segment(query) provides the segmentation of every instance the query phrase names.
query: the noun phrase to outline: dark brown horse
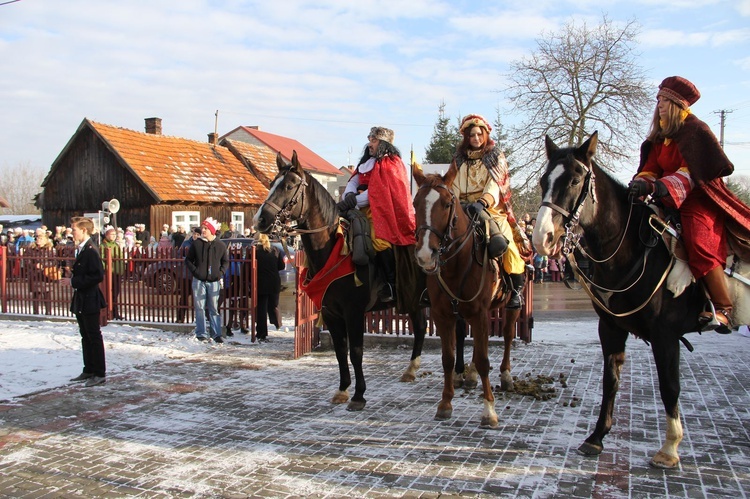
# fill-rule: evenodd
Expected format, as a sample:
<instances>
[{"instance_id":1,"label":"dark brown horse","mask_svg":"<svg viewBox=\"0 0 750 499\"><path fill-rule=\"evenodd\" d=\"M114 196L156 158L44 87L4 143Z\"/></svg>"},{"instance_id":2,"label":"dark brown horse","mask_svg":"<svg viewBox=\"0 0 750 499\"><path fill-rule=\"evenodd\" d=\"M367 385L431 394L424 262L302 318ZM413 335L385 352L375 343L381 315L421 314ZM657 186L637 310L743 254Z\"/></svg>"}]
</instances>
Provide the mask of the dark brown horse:
<instances>
[{"instance_id":1,"label":"dark brown horse","mask_svg":"<svg viewBox=\"0 0 750 499\"><path fill-rule=\"evenodd\" d=\"M265 233L270 232L280 225L296 221L295 232L300 233L308 268L307 276L311 278L324 268L332 254L336 241L335 237L339 223L339 213L334 199L316 179L301 168L295 151L290 164L286 164L279 153L277 157L278 174L273 181L267 198L256 214L254 221L256 229ZM365 313L370 310L383 309L393 305L375 302L372 287L376 285L368 271L358 275L360 286L353 273L332 281L323 295L321 313L324 321L330 332L339 366L340 384L331 403L346 403L349 399L348 388L352 384L347 357L347 348L355 376L355 391L348 406L348 410L362 410L366 403L364 396L366 386L362 366L365 323ZM414 289L410 294L398 289L397 294L401 293L417 297L408 305L414 305L407 311L410 318L414 339L411 363L400 380L413 381L418 367L426 331L426 322L418 303L418 298L423 290ZM400 272L409 265L407 261L398 266ZM406 256L411 255L412 251L405 251Z\"/></svg>"},{"instance_id":2,"label":"dark brown horse","mask_svg":"<svg viewBox=\"0 0 750 499\"><path fill-rule=\"evenodd\" d=\"M611 429L615 399L625 358L625 345L629 332L651 344L658 375L660 393L666 414L666 440L650 461L655 467L672 468L679 462L678 447L683 435L678 406L680 391L680 340L691 348L682 335L699 330L698 315L706 302L706 296L698 285L689 283L683 292L669 270L678 263L651 228L652 212L644 203L629 201L626 187L602 170L593 159L598 144L596 132L579 147L558 148L547 136L546 143L548 163L541 179L542 201L533 235L534 246L542 255L555 255L563 248L574 264L573 251L586 251L594 273L590 278L578 272L581 283L588 292L599 318L598 330L603 356L603 391L600 411L595 430L578 449L585 455L599 455L603 449L603 439ZM581 237L585 239L585 245L578 241Z\"/></svg>"},{"instance_id":3,"label":"dark brown horse","mask_svg":"<svg viewBox=\"0 0 750 499\"><path fill-rule=\"evenodd\" d=\"M497 427L498 419L494 406L494 397L489 377L490 366L488 357L489 337L489 311L504 305L510 296L496 267L488 257L483 240L477 235L474 222L465 212L450 187L458 171L454 162L445 175L432 174L425 176L419 169L413 172L419 188L414 200L417 225L417 237L416 252L417 262L427 275L427 287L431 303L431 314L441 339L444 386L435 419L444 420L452 417L452 401L454 394L454 368L456 360L456 322L459 315L471 325L474 343L472 362L482 382L484 408L480 425L484 427ZM504 390L512 386L510 355L515 323L521 310L506 310L503 325L504 353L501 369L501 382Z\"/></svg>"}]
</instances>

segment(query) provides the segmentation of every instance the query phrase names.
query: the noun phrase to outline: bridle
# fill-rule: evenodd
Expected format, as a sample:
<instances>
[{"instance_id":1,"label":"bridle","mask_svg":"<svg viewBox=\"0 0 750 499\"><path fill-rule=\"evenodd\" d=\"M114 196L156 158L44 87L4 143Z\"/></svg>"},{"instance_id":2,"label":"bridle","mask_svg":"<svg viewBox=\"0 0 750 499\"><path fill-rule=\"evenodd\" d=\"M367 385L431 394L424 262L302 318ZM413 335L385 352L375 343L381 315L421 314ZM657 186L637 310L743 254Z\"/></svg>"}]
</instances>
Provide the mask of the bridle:
<instances>
[{"instance_id":1,"label":"bridle","mask_svg":"<svg viewBox=\"0 0 750 499\"><path fill-rule=\"evenodd\" d=\"M488 272L482 272L481 280L476 294L471 299L462 299L452 292L442 277L441 269L448 261L457 256L470 239L474 240L477 222L472 219L461 237L453 238L453 233L456 229L458 218L456 207L461 205L451 188L442 183L437 185L422 185L418 189L441 189L450 194L451 199L448 225L444 233L430 225L421 225L415 229L415 240L419 240L419 235L424 231L433 233L439 238L438 253L438 261L434 270L429 272L425 271L428 275L436 275L441 288L453 299L455 308L455 302L470 302L476 299L483 290L485 277ZM466 261L467 266L461 284L461 290L469 274L468 270L473 260L469 257ZM485 247L482 266L486 266L488 260L487 249Z\"/></svg>"},{"instance_id":2,"label":"bridle","mask_svg":"<svg viewBox=\"0 0 750 499\"><path fill-rule=\"evenodd\" d=\"M667 267L652 292L643 303L629 311L621 313L615 313L597 296L591 288L601 291L607 296L628 291L636 285L644 275L647 267L647 262L651 248L647 248L643 256L643 261L640 275L627 287L620 289L611 289L597 284L579 269L573 252L576 248L584 257L595 263L605 263L615 257L621 248L626 236L633 214L633 203L631 203L626 225L622 232L622 236L616 248L609 257L602 259L594 259L579 242L583 232L574 230L579 226L581 212L586 201L590 196L594 204L598 202L595 190L595 176L592 168L574 157L572 158L586 173L582 189L572 208L569 212L555 203L544 201L541 205L548 207L563 216L565 231L562 252L571 264L574 270L581 280L582 287L594 302L609 314L616 317L622 317L634 314L644 308L651 300L665 280L673 265L674 257ZM635 266L625 277L630 278L638 270Z\"/></svg>"},{"instance_id":3,"label":"bridle","mask_svg":"<svg viewBox=\"0 0 750 499\"><path fill-rule=\"evenodd\" d=\"M305 224L308 218L302 215L305 213L305 195L306 189L309 184L304 176L300 176L288 169L283 169L275 178L271 185L273 185L280 177L284 177L288 174L292 174L300 179L292 196L281 207L267 199L260 208L267 206L275 210L274 221L272 225L271 231L280 233L285 236L290 235L315 233L324 231L338 225L338 217L335 223L326 225L313 229L303 229L296 227L300 224ZM298 216L296 217L297 226L291 227L290 222L295 219L292 210L299 204Z\"/></svg>"}]
</instances>

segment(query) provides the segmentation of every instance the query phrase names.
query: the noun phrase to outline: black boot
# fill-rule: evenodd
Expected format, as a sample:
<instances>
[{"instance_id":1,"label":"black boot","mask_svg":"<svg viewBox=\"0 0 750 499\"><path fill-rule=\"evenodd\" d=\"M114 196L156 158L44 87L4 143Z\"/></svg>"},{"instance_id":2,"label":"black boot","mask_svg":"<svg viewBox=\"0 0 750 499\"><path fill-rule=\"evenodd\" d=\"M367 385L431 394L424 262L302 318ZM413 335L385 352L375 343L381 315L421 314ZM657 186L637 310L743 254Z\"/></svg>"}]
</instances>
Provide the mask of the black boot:
<instances>
[{"instance_id":1,"label":"black boot","mask_svg":"<svg viewBox=\"0 0 750 499\"><path fill-rule=\"evenodd\" d=\"M507 309L520 309L523 305L523 292L525 284L525 273L519 274L510 274L510 278L512 283L511 296L509 301L506 306Z\"/></svg>"},{"instance_id":2,"label":"black boot","mask_svg":"<svg viewBox=\"0 0 750 499\"><path fill-rule=\"evenodd\" d=\"M502 234L498 223L493 219L488 211L482 207L481 203L474 203L472 206L472 211L474 211L478 217L482 225L483 231L489 224L489 235L487 244L488 256L494 259L500 258L506 251L508 247L508 241Z\"/></svg>"},{"instance_id":3,"label":"black boot","mask_svg":"<svg viewBox=\"0 0 750 499\"><path fill-rule=\"evenodd\" d=\"M385 302L395 301L395 284L396 280L395 261L395 256L392 248L387 249L376 253L376 262L379 269L384 280L384 283L378 292L378 297L380 301Z\"/></svg>"}]
</instances>

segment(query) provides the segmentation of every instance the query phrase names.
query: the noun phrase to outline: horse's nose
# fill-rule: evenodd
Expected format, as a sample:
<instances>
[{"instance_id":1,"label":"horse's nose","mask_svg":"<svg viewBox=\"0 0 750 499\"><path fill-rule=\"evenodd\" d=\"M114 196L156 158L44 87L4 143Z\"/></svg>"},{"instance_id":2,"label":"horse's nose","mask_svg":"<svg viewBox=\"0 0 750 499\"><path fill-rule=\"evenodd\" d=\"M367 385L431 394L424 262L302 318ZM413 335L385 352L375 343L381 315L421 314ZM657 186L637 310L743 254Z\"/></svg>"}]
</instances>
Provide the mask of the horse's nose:
<instances>
[{"instance_id":1,"label":"horse's nose","mask_svg":"<svg viewBox=\"0 0 750 499\"><path fill-rule=\"evenodd\" d=\"M435 267L435 261L437 252L433 250L426 245L422 245L415 248L415 257L418 265L423 268L430 269Z\"/></svg>"}]
</instances>

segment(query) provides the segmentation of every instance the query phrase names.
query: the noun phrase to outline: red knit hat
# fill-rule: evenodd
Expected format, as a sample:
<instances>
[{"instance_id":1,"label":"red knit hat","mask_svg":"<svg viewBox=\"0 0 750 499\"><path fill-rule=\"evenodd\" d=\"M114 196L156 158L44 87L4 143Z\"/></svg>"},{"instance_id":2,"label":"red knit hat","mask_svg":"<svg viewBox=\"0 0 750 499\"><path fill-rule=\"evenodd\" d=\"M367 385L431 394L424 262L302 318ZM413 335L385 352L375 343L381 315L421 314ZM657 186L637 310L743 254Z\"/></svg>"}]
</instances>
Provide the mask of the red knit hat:
<instances>
[{"instance_id":1,"label":"red knit hat","mask_svg":"<svg viewBox=\"0 0 750 499\"><path fill-rule=\"evenodd\" d=\"M700 99L700 93L693 83L683 77L677 76L672 76L664 79L659 88L657 96L663 96L674 102L685 110Z\"/></svg>"}]
</instances>

